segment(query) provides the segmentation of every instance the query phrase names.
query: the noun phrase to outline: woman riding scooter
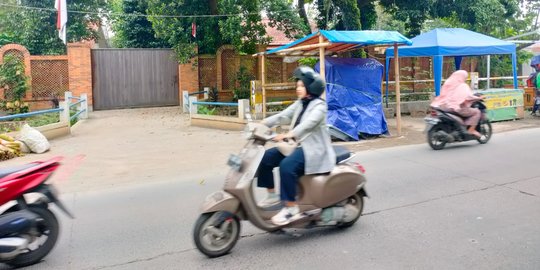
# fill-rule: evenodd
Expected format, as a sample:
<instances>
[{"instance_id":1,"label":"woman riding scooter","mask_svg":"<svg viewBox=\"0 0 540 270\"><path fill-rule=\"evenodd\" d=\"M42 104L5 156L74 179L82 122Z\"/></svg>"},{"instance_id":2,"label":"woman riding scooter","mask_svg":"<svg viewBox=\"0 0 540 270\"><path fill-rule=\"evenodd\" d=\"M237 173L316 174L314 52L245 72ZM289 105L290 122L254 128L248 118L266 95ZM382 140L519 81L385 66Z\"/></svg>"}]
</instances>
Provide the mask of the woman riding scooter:
<instances>
[{"instance_id":1,"label":"woman riding scooter","mask_svg":"<svg viewBox=\"0 0 540 270\"><path fill-rule=\"evenodd\" d=\"M298 67L293 74L296 79L296 93L299 99L280 113L265 119L261 122L269 127L285 124L292 124L289 133L277 135L273 140L277 142L292 139L301 142L301 146L295 149L290 155L286 156L276 147L266 150L258 172L258 186L267 188L268 196L258 204L262 207L284 202L284 208L270 219L275 225L284 225L296 219L300 214L299 208L296 202L296 190L298 179L303 175L326 173L332 171L336 162L336 155L331 145L331 140L326 123L327 111L327 103L319 97L325 91L325 83L322 77L311 68L307 67ZM276 195L272 170L279 165L281 183L280 196Z\"/></svg>"},{"instance_id":2,"label":"woman riding scooter","mask_svg":"<svg viewBox=\"0 0 540 270\"><path fill-rule=\"evenodd\" d=\"M468 72L463 70L458 70L449 77L442 86L441 93L431 104L432 107L437 107L447 111L451 111L456 113L463 117L465 125L468 126L467 132L479 138L483 136L475 129L481 117L481 112L479 109L470 107L474 101L484 99L481 97L474 96L472 90L465 82L468 76Z\"/></svg>"}]
</instances>

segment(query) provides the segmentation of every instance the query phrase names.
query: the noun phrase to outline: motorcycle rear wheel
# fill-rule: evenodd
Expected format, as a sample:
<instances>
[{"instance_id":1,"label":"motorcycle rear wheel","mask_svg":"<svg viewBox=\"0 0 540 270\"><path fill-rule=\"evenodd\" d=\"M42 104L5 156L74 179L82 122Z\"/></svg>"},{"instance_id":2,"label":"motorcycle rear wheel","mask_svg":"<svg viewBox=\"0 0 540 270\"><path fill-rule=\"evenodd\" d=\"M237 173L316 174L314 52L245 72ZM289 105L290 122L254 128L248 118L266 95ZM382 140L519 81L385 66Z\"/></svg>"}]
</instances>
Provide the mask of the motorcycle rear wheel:
<instances>
[{"instance_id":1,"label":"motorcycle rear wheel","mask_svg":"<svg viewBox=\"0 0 540 270\"><path fill-rule=\"evenodd\" d=\"M43 258L53 249L58 238L59 232L59 224L56 217L50 210L45 207L34 205L29 205L29 210L38 216L37 225L37 231L39 234L29 246L37 245L37 248L32 250L30 249L26 252L19 255L13 259L5 263L16 268L32 265L39 262ZM41 241L44 236L46 236L46 240Z\"/></svg>"},{"instance_id":2,"label":"motorcycle rear wheel","mask_svg":"<svg viewBox=\"0 0 540 270\"><path fill-rule=\"evenodd\" d=\"M197 220L195 226L193 233L194 241L199 251L211 258L222 256L228 253L235 245L239 237L241 227L239 219L235 216L226 219L219 224L214 224L221 213L219 212L215 212L213 213L209 213L201 214Z\"/></svg>"},{"instance_id":3,"label":"motorcycle rear wheel","mask_svg":"<svg viewBox=\"0 0 540 270\"><path fill-rule=\"evenodd\" d=\"M488 142L490 139L492 135L492 127L490 122L488 121L490 120L486 120L481 122L477 128L477 131L483 136L477 139L477 140L480 144L484 144Z\"/></svg>"},{"instance_id":4,"label":"motorcycle rear wheel","mask_svg":"<svg viewBox=\"0 0 540 270\"><path fill-rule=\"evenodd\" d=\"M443 140L439 140L437 137L437 132L443 130L440 126L433 126L428 132L427 137L428 143L432 149L437 150L442 150L445 146L447 142Z\"/></svg>"}]
</instances>

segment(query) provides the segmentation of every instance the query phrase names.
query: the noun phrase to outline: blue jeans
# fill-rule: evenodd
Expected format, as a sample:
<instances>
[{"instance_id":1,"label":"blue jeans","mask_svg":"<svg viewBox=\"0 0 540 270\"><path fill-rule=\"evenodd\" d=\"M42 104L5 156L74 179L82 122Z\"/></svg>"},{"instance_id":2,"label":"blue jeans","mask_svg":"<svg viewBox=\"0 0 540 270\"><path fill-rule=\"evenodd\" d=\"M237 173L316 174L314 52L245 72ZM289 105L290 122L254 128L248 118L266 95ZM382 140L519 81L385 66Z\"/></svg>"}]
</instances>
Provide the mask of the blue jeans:
<instances>
[{"instance_id":1,"label":"blue jeans","mask_svg":"<svg viewBox=\"0 0 540 270\"><path fill-rule=\"evenodd\" d=\"M282 201L287 201L292 202L296 201L296 191L298 180L304 174L305 162L304 154L302 148L297 148L293 153L286 157L280 153L277 148L271 148L266 151L259 167L258 172L258 186L261 187L272 189L274 188L274 179L272 171L275 167L279 166L280 174L280 196Z\"/></svg>"},{"instance_id":2,"label":"blue jeans","mask_svg":"<svg viewBox=\"0 0 540 270\"><path fill-rule=\"evenodd\" d=\"M534 113L539 109L540 101L540 97L538 96L536 96L535 99L534 104L532 109L532 113Z\"/></svg>"}]
</instances>

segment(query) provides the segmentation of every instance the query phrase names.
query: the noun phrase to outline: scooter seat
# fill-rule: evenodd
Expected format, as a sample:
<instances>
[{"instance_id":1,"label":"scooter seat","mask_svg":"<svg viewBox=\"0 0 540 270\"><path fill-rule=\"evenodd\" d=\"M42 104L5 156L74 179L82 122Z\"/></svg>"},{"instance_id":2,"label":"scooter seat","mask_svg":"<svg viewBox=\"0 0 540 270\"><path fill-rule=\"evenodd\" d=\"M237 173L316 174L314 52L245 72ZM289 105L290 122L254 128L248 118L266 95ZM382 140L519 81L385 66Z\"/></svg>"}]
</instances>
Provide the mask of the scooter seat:
<instances>
[{"instance_id":1,"label":"scooter seat","mask_svg":"<svg viewBox=\"0 0 540 270\"><path fill-rule=\"evenodd\" d=\"M458 122L459 124L464 125L464 119L461 115L456 112L449 110L444 110L440 108L436 108L437 111L441 112L451 118Z\"/></svg>"},{"instance_id":2,"label":"scooter seat","mask_svg":"<svg viewBox=\"0 0 540 270\"><path fill-rule=\"evenodd\" d=\"M333 148L336 154L336 164L340 163L342 161L347 159L351 156L351 152L346 148L342 146L338 145L333 145Z\"/></svg>"},{"instance_id":3,"label":"scooter seat","mask_svg":"<svg viewBox=\"0 0 540 270\"><path fill-rule=\"evenodd\" d=\"M39 165L36 163L31 163L23 165L0 169L0 179L11 174L27 169Z\"/></svg>"}]
</instances>

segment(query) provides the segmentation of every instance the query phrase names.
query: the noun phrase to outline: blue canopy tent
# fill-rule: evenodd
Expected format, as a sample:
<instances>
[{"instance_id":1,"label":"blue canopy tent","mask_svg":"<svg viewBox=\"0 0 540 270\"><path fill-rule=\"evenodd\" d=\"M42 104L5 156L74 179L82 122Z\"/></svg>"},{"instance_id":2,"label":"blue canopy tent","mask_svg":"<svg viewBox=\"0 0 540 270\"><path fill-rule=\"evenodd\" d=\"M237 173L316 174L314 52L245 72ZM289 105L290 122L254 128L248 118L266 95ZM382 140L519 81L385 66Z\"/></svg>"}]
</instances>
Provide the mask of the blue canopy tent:
<instances>
[{"instance_id":1,"label":"blue canopy tent","mask_svg":"<svg viewBox=\"0 0 540 270\"><path fill-rule=\"evenodd\" d=\"M282 54L290 54L297 55L299 51L307 54L314 55L318 53L318 48L325 47L326 54L334 52L341 52L353 50L364 46L383 45L388 45L401 44L412 45L411 41L398 32L394 31L347 31L325 30L320 30L319 32L313 33L303 38L277 48L265 52L265 54L271 54L275 53ZM304 45L314 45L319 43L320 45L307 48ZM319 42L319 37L322 37L322 43Z\"/></svg>"},{"instance_id":2,"label":"blue canopy tent","mask_svg":"<svg viewBox=\"0 0 540 270\"><path fill-rule=\"evenodd\" d=\"M455 62L456 70L460 69L461 61L463 56L474 56L498 54L510 54L512 59L514 84L514 88L518 87L516 64L516 46L515 44L461 28L438 28L418 36L412 39L413 46L403 47L398 49L398 57L433 57L433 70L435 85L435 94L438 96L440 92L443 68L443 56L455 57ZM389 48L386 52L386 95L388 95L388 87L390 59L394 57L394 48Z\"/></svg>"},{"instance_id":3,"label":"blue canopy tent","mask_svg":"<svg viewBox=\"0 0 540 270\"><path fill-rule=\"evenodd\" d=\"M333 79L326 76L325 65L325 56L329 54L340 53L349 51L368 46L394 46L395 49L400 45L410 45L413 43L401 34L395 31L332 31L322 30L318 32L313 33L303 38L280 47L258 54L262 58L261 65L262 75L263 105L263 116L265 113L266 102L265 93L265 82L264 59L265 55L274 54L285 56L319 56L319 72L326 80ZM397 120L398 134L401 135L401 121L400 114L397 113L396 122Z\"/></svg>"}]
</instances>

